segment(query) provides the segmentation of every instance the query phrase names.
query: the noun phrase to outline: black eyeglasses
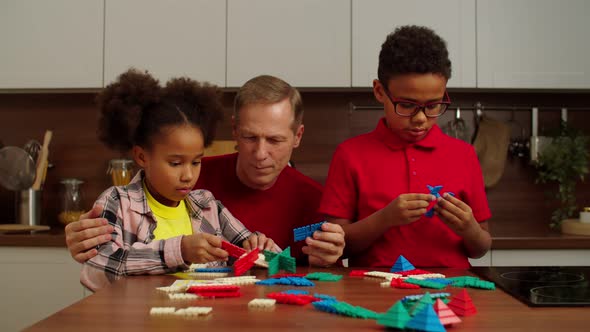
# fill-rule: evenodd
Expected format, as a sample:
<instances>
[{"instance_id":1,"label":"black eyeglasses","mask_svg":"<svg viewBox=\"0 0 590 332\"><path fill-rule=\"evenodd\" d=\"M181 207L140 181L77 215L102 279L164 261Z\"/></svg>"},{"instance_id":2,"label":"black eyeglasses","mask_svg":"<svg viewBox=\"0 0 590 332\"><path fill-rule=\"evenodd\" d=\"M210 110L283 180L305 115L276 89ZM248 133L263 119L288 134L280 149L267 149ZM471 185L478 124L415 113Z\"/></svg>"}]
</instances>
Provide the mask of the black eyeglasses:
<instances>
[{"instance_id":1,"label":"black eyeglasses","mask_svg":"<svg viewBox=\"0 0 590 332\"><path fill-rule=\"evenodd\" d=\"M387 85L383 85L385 94L393 105L395 113L401 116L406 117L412 117L422 110L423 110L425 115L430 118L438 117L445 113L451 103L451 101L447 91L445 91L445 100L441 101L432 102L424 103L419 103L412 101L401 99L391 97L385 87Z\"/></svg>"}]
</instances>

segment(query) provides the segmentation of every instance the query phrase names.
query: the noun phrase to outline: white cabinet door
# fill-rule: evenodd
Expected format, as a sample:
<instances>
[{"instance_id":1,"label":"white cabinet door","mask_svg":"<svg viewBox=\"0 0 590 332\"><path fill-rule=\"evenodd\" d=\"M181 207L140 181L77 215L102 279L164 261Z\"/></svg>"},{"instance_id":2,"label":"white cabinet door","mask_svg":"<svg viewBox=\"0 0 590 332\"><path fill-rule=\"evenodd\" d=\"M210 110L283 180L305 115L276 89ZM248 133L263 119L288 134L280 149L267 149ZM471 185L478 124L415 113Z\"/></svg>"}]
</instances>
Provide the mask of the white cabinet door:
<instances>
[{"instance_id":1,"label":"white cabinet door","mask_svg":"<svg viewBox=\"0 0 590 332\"><path fill-rule=\"evenodd\" d=\"M43 89L62 88L98 88L102 86L102 60L104 0L90 0L86 1L72 0L1 0L0 8L0 89L16 89L39 88Z\"/></svg>"},{"instance_id":2,"label":"white cabinet door","mask_svg":"<svg viewBox=\"0 0 590 332\"><path fill-rule=\"evenodd\" d=\"M381 46L388 35L401 25L419 25L426 26L432 29L446 41L452 65L452 76L448 84L449 87L475 87L476 83L475 7L475 0L416 0L412 1L396 0L352 0L352 83L354 87L371 87L373 79L377 78L378 59Z\"/></svg>"},{"instance_id":3,"label":"white cabinet door","mask_svg":"<svg viewBox=\"0 0 590 332\"><path fill-rule=\"evenodd\" d=\"M351 83L350 66L350 2L341 0L248 0L228 0L227 73L227 86L238 87L253 77L263 74L275 75L295 86L304 87L350 87Z\"/></svg>"},{"instance_id":4,"label":"white cabinet door","mask_svg":"<svg viewBox=\"0 0 590 332\"><path fill-rule=\"evenodd\" d=\"M0 263L2 270L0 281L3 290L0 299L0 311L2 315L0 322L0 331L19 331L52 314L84 298L84 289L79 282L81 265L74 261L66 248L38 247L0 247Z\"/></svg>"},{"instance_id":5,"label":"white cabinet door","mask_svg":"<svg viewBox=\"0 0 590 332\"><path fill-rule=\"evenodd\" d=\"M141 0L107 0L105 18L105 86L130 67L147 70L164 84L171 77L187 76L198 81L206 81L225 87L225 47L226 25L226 2L217 0L175 0L171 1Z\"/></svg>"},{"instance_id":6,"label":"white cabinet door","mask_svg":"<svg viewBox=\"0 0 590 332\"><path fill-rule=\"evenodd\" d=\"M582 0L557 1L551 0L478 0L477 7L478 88L590 88L590 46L588 34L590 30L590 1Z\"/></svg>"}]
</instances>

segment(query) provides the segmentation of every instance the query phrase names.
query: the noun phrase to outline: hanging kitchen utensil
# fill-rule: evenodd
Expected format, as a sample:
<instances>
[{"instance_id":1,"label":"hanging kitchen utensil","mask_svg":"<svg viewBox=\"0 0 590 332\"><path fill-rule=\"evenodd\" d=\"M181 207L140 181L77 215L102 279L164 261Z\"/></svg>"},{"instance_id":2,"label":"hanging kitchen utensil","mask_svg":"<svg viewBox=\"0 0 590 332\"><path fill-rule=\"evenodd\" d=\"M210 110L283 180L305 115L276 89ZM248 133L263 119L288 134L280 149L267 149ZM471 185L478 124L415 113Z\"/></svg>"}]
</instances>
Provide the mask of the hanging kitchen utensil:
<instances>
[{"instance_id":1,"label":"hanging kitchen utensil","mask_svg":"<svg viewBox=\"0 0 590 332\"><path fill-rule=\"evenodd\" d=\"M482 114L478 122L478 127L475 139L473 144L479 159L484 179L485 188L489 188L495 185L500 179L503 173L509 145L510 141L510 126L504 122L489 118L488 116Z\"/></svg>"},{"instance_id":2,"label":"hanging kitchen utensil","mask_svg":"<svg viewBox=\"0 0 590 332\"><path fill-rule=\"evenodd\" d=\"M24 145L23 149L30 154L33 160L34 160L36 164L38 159L40 152L42 148L41 144L36 140L32 139L34 140L30 140Z\"/></svg>"},{"instance_id":3,"label":"hanging kitchen utensil","mask_svg":"<svg viewBox=\"0 0 590 332\"><path fill-rule=\"evenodd\" d=\"M17 191L28 189L31 187L35 179L35 163L29 154L24 150L20 148L12 146L8 146L0 149L0 184L7 189Z\"/></svg>"},{"instance_id":4,"label":"hanging kitchen utensil","mask_svg":"<svg viewBox=\"0 0 590 332\"><path fill-rule=\"evenodd\" d=\"M35 180L31 188L35 190L40 190L45 180L46 173L48 164L48 156L49 152L48 147L51 141L52 137L52 131L46 130L44 137L43 144L39 158L37 163L36 174Z\"/></svg>"},{"instance_id":5,"label":"hanging kitchen utensil","mask_svg":"<svg viewBox=\"0 0 590 332\"><path fill-rule=\"evenodd\" d=\"M448 135L455 138L460 139L467 142L469 141L468 136L468 132L466 122L462 119L461 115L461 111L459 107L457 108L454 119L450 121L443 127L443 131Z\"/></svg>"}]
</instances>

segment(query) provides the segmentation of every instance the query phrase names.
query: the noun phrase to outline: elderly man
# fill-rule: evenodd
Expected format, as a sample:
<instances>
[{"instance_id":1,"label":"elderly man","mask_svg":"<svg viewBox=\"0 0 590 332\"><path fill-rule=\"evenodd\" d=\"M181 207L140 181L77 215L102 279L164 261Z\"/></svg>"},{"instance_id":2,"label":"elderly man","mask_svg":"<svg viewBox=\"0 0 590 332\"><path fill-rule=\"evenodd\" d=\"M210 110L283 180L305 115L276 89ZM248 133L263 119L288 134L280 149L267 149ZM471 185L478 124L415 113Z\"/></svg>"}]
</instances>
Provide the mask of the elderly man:
<instances>
[{"instance_id":1,"label":"elderly man","mask_svg":"<svg viewBox=\"0 0 590 332\"><path fill-rule=\"evenodd\" d=\"M293 243L293 228L321 221L322 216L317 213L322 194L322 186L288 165L293 149L299 146L304 131L302 102L299 92L281 79L265 75L253 78L244 84L237 92L232 119L233 135L237 143L237 153L206 158L202 160L201 174L195 188L210 190L247 228L258 230L274 240L282 248L293 246L292 254L301 262L307 257L309 264L317 266L327 266L335 263L342 254L344 246L344 232L341 226L333 223L324 223L320 231L305 239L305 245ZM109 240L112 229L100 216L100 209L96 208L81 217L80 221L70 224L66 228L66 241L73 258L82 263L97 254L94 247Z\"/></svg>"}]
</instances>

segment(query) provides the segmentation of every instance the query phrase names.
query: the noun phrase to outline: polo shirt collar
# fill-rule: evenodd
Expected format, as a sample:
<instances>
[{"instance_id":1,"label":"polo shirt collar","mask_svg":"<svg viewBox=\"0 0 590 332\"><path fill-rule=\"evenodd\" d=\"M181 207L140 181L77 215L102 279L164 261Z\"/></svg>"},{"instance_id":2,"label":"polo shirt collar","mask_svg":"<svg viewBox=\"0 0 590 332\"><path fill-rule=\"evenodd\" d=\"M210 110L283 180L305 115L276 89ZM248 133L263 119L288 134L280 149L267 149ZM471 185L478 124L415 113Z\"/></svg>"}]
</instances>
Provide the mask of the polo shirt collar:
<instances>
[{"instance_id":1,"label":"polo shirt collar","mask_svg":"<svg viewBox=\"0 0 590 332\"><path fill-rule=\"evenodd\" d=\"M434 149L440 144L441 138L443 135L442 131L436 123L423 139L415 143L409 143L401 139L388 128L386 122L386 120L383 116L380 120L374 132L377 138L392 150L397 150L406 148L409 146L415 146L430 149Z\"/></svg>"}]
</instances>

